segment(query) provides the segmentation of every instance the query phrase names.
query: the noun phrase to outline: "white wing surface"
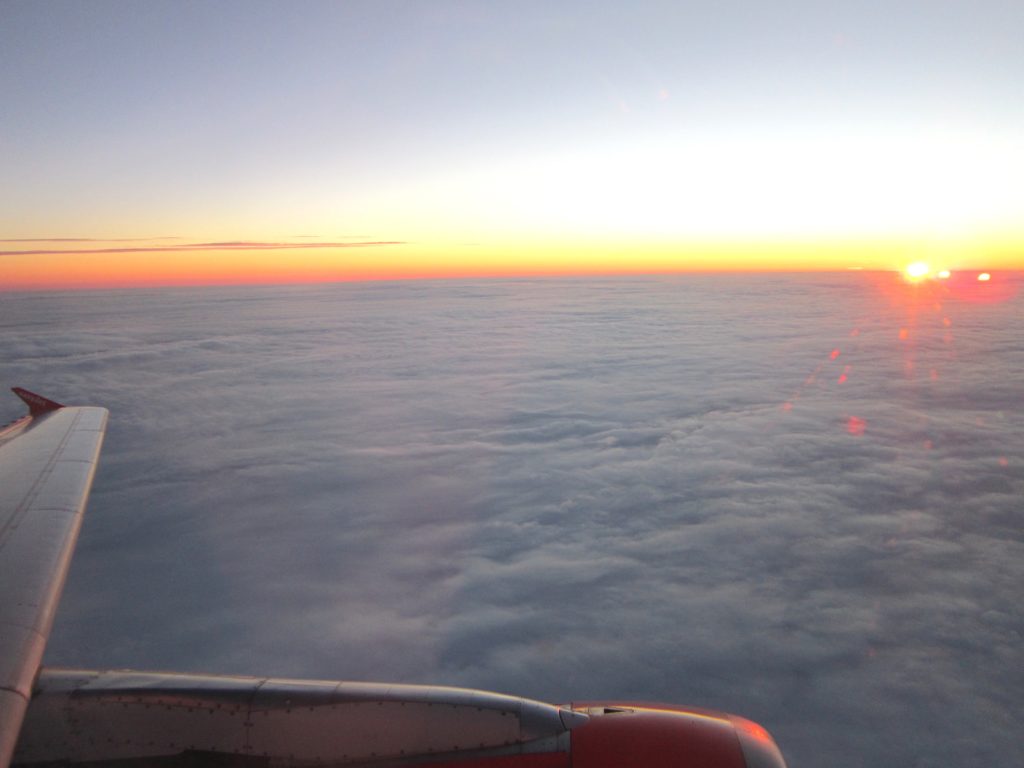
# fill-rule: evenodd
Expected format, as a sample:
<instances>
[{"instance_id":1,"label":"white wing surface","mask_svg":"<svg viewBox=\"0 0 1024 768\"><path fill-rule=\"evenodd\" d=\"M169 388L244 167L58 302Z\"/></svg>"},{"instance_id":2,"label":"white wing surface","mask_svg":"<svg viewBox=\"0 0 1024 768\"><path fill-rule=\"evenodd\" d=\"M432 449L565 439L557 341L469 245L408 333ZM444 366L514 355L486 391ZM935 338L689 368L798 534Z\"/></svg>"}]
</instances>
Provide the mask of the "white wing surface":
<instances>
[{"instance_id":1,"label":"white wing surface","mask_svg":"<svg viewBox=\"0 0 1024 768\"><path fill-rule=\"evenodd\" d=\"M30 407L30 414L0 430L0 768L7 768L19 733L34 680L38 672L77 537L97 463L108 416L106 409L95 407L65 407L26 390L14 390Z\"/></svg>"}]
</instances>

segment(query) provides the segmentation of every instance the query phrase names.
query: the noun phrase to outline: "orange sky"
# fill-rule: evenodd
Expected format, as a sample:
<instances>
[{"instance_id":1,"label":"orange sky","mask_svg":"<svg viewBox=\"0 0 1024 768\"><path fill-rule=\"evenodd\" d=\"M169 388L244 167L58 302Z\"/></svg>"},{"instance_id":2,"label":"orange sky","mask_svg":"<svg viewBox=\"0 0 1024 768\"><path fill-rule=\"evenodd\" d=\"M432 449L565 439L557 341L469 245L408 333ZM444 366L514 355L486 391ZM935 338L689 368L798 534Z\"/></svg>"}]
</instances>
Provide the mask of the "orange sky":
<instances>
[{"instance_id":1,"label":"orange sky","mask_svg":"<svg viewBox=\"0 0 1024 768\"><path fill-rule=\"evenodd\" d=\"M935 269L1021 269L1021 248L989 241L931 243L912 240L774 243L770 241L665 243L651 242L573 242L567 238L553 243L521 242L507 246L472 243L445 245L397 241L286 239L268 241L173 239L66 242L6 242L0 250L0 287L5 290L67 289L165 285L292 283L357 280L583 274L634 274L697 271L734 271L899 270L912 261L926 261Z\"/></svg>"}]
</instances>

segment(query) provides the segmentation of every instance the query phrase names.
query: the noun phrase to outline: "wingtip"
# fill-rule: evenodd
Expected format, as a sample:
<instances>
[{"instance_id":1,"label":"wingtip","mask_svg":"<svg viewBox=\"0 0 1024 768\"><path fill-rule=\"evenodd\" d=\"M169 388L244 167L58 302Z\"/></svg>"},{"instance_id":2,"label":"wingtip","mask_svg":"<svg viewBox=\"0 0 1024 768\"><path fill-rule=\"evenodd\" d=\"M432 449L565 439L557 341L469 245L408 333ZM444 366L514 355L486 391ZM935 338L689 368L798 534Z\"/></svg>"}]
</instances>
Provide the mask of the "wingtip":
<instances>
[{"instance_id":1,"label":"wingtip","mask_svg":"<svg viewBox=\"0 0 1024 768\"><path fill-rule=\"evenodd\" d=\"M28 407L31 416L39 416L59 409L64 407L63 405L47 398L20 387L13 387L12 390Z\"/></svg>"}]
</instances>

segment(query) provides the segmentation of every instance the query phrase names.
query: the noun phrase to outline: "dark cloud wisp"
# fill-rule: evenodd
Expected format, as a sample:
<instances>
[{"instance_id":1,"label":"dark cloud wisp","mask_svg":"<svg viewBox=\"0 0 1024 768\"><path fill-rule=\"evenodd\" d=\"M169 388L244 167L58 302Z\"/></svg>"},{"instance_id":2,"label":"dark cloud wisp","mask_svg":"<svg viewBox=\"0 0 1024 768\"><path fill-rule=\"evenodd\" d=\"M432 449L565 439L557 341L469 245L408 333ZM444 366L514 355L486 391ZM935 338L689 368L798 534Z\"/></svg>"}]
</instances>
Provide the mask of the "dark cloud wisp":
<instances>
[{"instance_id":1,"label":"dark cloud wisp","mask_svg":"<svg viewBox=\"0 0 1024 768\"><path fill-rule=\"evenodd\" d=\"M405 243L401 241L314 242L264 241L241 241L232 241L187 243L165 246L134 246L72 249L64 248L54 249L0 250L0 256L83 254L143 253L154 252L183 252L199 250L265 250L298 249L349 248L400 245ZM2 242L44 242L43 240L7 240ZM74 240L68 239L59 242L100 242L92 240ZM58 242L57 240L46 240L45 242Z\"/></svg>"}]
</instances>

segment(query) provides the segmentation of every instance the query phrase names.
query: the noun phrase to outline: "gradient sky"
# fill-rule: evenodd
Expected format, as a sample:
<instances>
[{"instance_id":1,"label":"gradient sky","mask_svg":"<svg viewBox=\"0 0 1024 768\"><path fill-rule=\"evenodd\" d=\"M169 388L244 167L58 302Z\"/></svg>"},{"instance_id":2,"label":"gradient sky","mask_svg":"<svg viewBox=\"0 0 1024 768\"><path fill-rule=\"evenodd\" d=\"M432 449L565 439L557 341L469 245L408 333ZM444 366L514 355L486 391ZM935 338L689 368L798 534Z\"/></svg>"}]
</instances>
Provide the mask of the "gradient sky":
<instances>
[{"instance_id":1,"label":"gradient sky","mask_svg":"<svg viewBox=\"0 0 1024 768\"><path fill-rule=\"evenodd\" d=\"M710 4L391 2L308 3L6 2L0 5L0 148L4 177L0 200L0 288L176 282L261 282L431 275L779 268L895 268L920 257L951 267L1020 268L1024 241L1024 104L1019 97L1024 70L1024 7L1018 2L765 3L743 0Z\"/></svg>"}]
</instances>

